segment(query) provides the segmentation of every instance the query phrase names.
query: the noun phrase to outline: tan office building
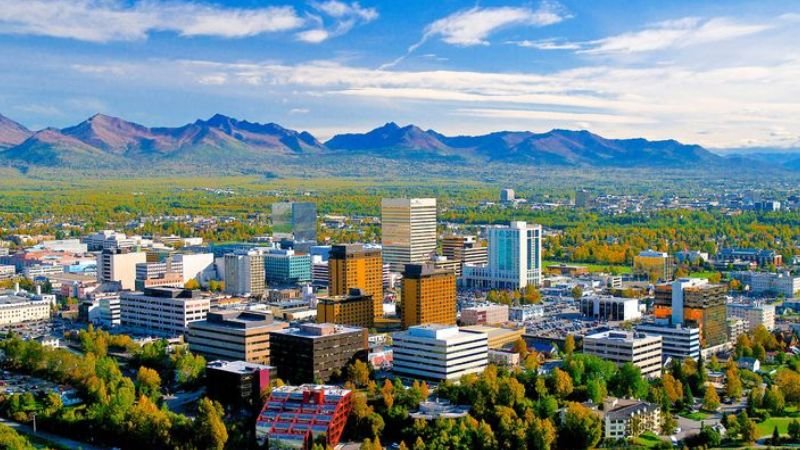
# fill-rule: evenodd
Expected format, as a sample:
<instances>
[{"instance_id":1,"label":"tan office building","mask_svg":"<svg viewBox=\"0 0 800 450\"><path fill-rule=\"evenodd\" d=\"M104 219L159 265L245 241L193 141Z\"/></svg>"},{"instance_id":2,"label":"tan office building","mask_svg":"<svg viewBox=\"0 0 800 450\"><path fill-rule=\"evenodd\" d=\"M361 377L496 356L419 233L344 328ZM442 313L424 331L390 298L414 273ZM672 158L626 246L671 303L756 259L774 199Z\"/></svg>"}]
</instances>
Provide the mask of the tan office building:
<instances>
[{"instance_id":1,"label":"tan office building","mask_svg":"<svg viewBox=\"0 0 800 450\"><path fill-rule=\"evenodd\" d=\"M401 309L402 327L407 328L411 326L430 324L452 325L456 324L457 317L456 304L456 277L453 271L437 269L431 264L409 264L403 273Z\"/></svg>"},{"instance_id":2,"label":"tan office building","mask_svg":"<svg viewBox=\"0 0 800 450\"><path fill-rule=\"evenodd\" d=\"M146 253L142 252L131 252L121 249L108 249L102 251L97 257L97 280L100 282L120 282L123 290L135 290L136 268L137 263L146 263Z\"/></svg>"},{"instance_id":3,"label":"tan office building","mask_svg":"<svg viewBox=\"0 0 800 450\"><path fill-rule=\"evenodd\" d=\"M243 361L266 365L270 365L270 332L283 329L288 327L288 323L280 321L274 321L271 314L253 311L219 311L208 313L206 320L191 322L188 327L187 340L191 351L201 354L209 360Z\"/></svg>"},{"instance_id":4,"label":"tan office building","mask_svg":"<svg viewBox=\"0 0 800 450\"><path fill-rule=\"evenodd\" d=\"M382 213L381 219L383 258L384 262L390 264L392 271L403 272L405 264L420 263L427 261L435 254L437 237L436 223L437 217L436 198L404 198L388 199L384 198L381 203Z\"/></svg>"}]
</instances>

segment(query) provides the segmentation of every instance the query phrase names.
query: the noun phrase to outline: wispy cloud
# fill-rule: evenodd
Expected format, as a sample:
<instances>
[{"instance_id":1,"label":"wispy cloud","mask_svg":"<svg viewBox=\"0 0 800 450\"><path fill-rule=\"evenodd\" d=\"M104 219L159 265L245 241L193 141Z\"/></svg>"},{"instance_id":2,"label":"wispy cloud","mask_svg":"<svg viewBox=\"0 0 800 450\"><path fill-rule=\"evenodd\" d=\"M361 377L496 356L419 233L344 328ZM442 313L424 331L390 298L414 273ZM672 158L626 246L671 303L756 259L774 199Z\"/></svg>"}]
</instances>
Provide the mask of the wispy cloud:
<instances>
[{"instance_id":1,"label":"wispy cloud","mask_svg":"<svg viewBox=\"0 0 800 450\"><path fill-rule=\"evenodd\" d=\"M348 3L335 0L330 0L321 2L312 2L311 5L319 14L309 14L309 18L317 25L314 28L296 33L296 39L309 43L319 43L334 37L342 35L348 32L357 25L370 22L378 18L378 11L374 8L367 8L363 7L357 2ZM325 21L320 15L324 15L328 17L334 23L326 28Z\"/></svg>"},{"instance_id":2,"label":"wispy cloud","mask_svg":"<svg viewBox=\"0 0 800 450\"><path fill-rule=\"evenodd\" d=\"M743 23L724 17L705 19L694 17L688 17L680 19L660 22L639 31L625 33L589 42L577 53L594 54L605 54L645 52L677 47L687 47L700 44L704 44L732 39L759 33L772 27L767 24L751 24Z\"/></svg>"},{"instance_id":3,"label":"wispy cloud","mask_svg":"<svg viewBox=\"0 0 800 450\"><path fill-rule=\"evenodd\" d=\"M531 26L540 27L557 23L570 17L563 6L553 1L544 1L536 9L525 7L474 7L456 12L433 22L426 26L423 35L419 41L409 47L406 54L389 63L383 65L380 69L385 69L395 66L430 39L439 37L445 43L462 47L489 44L488 39L490 35L501 29L516 26Z\"/></svg>"},{"instance_id":4,"label":"wispy cloud","mask_svg":"<svg viewBox=\"0 0 800 450\"><path fill-rule=\"evenodd\" d=\"M582 43L570 42L565 40L553 39L546 39L544 40L540 40L534 41L530 40L512 41L508 41L507 44L511 44L526 48L534 48L540 50L578 50L582 48Z\"/></svg>"},{"instance_id":5,"label":"wispy cloud","mask_svg":"<svg viewBox=\"0 0 800 450\"><path fill-rule=\"evenodd\" d=\"M0 33L38 35L94 42L125 41L146 39L150 33L160 31L171 31L183 36L214 36L226 38L239 38L300 28L305 22L291 6L274 6L259 8L232 8L209 4L176 0L165 2L147 0L128 2L117 0L4 0L0 12Z\"/></svg>"}]
</instances>

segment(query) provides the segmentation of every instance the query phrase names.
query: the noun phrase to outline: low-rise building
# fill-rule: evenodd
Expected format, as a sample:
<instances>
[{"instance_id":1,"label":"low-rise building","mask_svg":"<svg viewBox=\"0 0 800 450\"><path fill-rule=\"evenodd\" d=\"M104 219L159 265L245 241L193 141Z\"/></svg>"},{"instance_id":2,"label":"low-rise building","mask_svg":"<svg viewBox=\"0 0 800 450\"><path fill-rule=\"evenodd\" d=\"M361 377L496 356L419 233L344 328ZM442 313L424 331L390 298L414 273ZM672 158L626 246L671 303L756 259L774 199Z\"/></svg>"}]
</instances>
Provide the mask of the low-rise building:
<instances>
[{"instance_id":1,"label":"low-rise building","mask_svg":"<svg viewBox=\"0 0 800 450\"><path fill-rule=\"evenodd\" d=\"M122 325L130 327L144 332L156 334L162 336L183 336L190 322L204 320L210 308L210 302L209 298L201 296L199 291L173 288L149 288L141 292L121 292L120 297L121 312L120 317Z\"/></svg>"},{"instance_id":2,"label":"low-rise building","mask_svg":"<svg viewBox=\"0 0 800 450\"><path fill-rule=\"evenodd\" d=\"M251 363L270 365L270 332L288 327L288 322L274 321L272 315L264 312L231 310L209 312L204 320L189 323L187 337L189 348L192 352L201 354L209 360L216 359L234 361L239 360Z\"/></svg>"},{"instance_id":3,"label":"low-rise building","mask_svg":"<svg viewBox=\"0 0 800 450\"><path fill-rule=\"evenodd\" d=\"M632 332L620 330L610 330L585 336L583 340L583 348L584 352L613 362L620 366L626 363L631 363L640 369L643 376L650 377L660 377L662 365L662 336L653 336L638 332Z\"/></svg>"},{"instance_id":4,"label":"low-rise building","mask_svg":"<svg viewBox=\"0 0 800 450\"><path fill-rule=\"evenodd\" d=\"M253 407L261 402L261 393L270 386L270 381L274 378L275 368L267 365L243 361L227 361L217 360L208 363L206 369L206 391L209 397L227 406L238 407Z\"/></svg>"},{"instance_id":5,"label":"low-rise building","mask_svg":"<svg viewBox=\"0 0 800 450\"><path fill-rule=\"evenodd\" d=\"M470 326L465 326L460 328L460 331L474 333L483 333L487 335L488 341L488 347L491 349L500 349L506 347L510 347L513 343L522 338L525 330L522 328L514 328L496 327L484 325L474 325Z\"/></svg>"},{"instance_id":6,"label":"low-rise building","mask_svg":"<svg viewBox=\"0 0 800 450\"><path fill-rule=\"evenodd\" d=\"M7 325L38 320L46 320L50 318L52 305L51 302L40 298L36 299L14 293L0 295L0 325Z\"/></svg>"},{"instance_id":7,"label":"low-rise building","mask_svg":"<svg viewBox=\"0 0 800 450\"><path fill-rule=\"evenodd\" d=\"M671 358L681 360L687 358L698 359L700 355L700 330L696 327L690 327L679 325L671 325L668 323L655 323L649 322L640 324L635 327L636 331L650 335L662 337L662 359Z\"/></svg>"},{"instance_id":8,"label":"low-rise building","mask_svg":"<svg viewBox=\"0 0 800 450\"><path fill-rule=\"evenodd\" d=\"M460 322L464 325L498 324L507 322L509 319L509 306L500 304L489 304L465 308L461 312Z\"/></svg>"},{"instance_id":9,"label":"low-rise building","mask_svg":"<svg viewBox=\"0 0 800 450\"><path fill-rule=\"evenodd\" d=\"M325 323L326 324L303 324L298 327L272 331L270 339L271 364L278 368L278 375L281 379L296 383L327 381L335 374L342 373L347 365L358 359L366 362L368 351L367 330L363 328L349 327Z\"/></svg>"},{"instance_id":10,"label":"low-rise building","mask_svg":"<svg viewBox=\"0 0 800 450\"><path fill-rule=\"evenodd\" d=\"M318 323L332 323L342 325L348 325L366 328L372 328L374 324L375 315L373 310L374 304L372 295L367 295L362 289L356 288L351 288L348 295L339 296L323 297L318 298L317 307L317 315L316 319Z\"/></svg>"},{"instance_id":11,"label":"low-rise building","mask_svg":"<svg viewBox=\"0 0 800 450\"><path fill-rule=\"evenodd\" d=\"M488 363L488 336L484 333L471 333L462 331L453 326L431 324L410 327L407 331L393 334L394 361L393 370L397 375L415 379L421 379L441 381L457 379L466 374L483 372Z\"/></svg>"},{"instance_id":12,"label":"low-rise building","mask_svg":"<svg viewBox=\"0 0 800 450\"><path fill-rule=\"evenodd\" d=\"M605 439L618 440L636 437L646 432L660 434L660 406L652 403L635 400L608 398L604 403L602 410L596 410L603 422L603 435Z\"/></svg>"},{"instance_id":13,"label":"low-rise building","mask_svg":"<svg viewBox=\"0 0 800 450\"><path fill-rule=\"evenodd\" d=\"M641 314L638 300L634 298L626 298L606 296L591 296L581 298L580 303L581 313L586 316L605 321L624 321L635 320L641 318Z\"/></svg>"},{"instance_id":14,"label":"low-rise building","mask_svg":"<svg viewBox=\"0 0 800 450\"><path fill-rule=\"evenodd\" d=\"M544 317L545 310L544 309L544 305L535 304L533 305L524 305L512 306L509 311L509 320L517 322L523 322Z\"/></svg>"},{"instance_id":15,"label":"low-rise building","mask_svg":"<svg viewBox=\"0 0 800 450\"><path fill-rule=\"evenodd\" d=\"M761 302L755 302L753 303L727 303L727 312L728 318L735 319L740 319L745 321L749 330L753 330L761 324L770 331L774 330L775 326L775 306Z\"/></svg>"},{"instance_id":16,"label":"low-rise building","mask_svg":"<svg viewBox=\"0 0 800 450\"><path fill-rule=\"evenodd\" d=\"M758 295L770 295L783 296L789 298L793 297L795 293L800 292L800 276L793 275L789 272L774 273L770 272L742 271L734 271L730 273L730 277L738 281L753 294Z\"/></svg>"},{"instance_id":17,"label":"low-rise building","mask_svg":"<svg viewBox=\"0 0 800 450\"><path fill-rule=\"evenodd\" d=\"M273 389L256 422L256 438L260 445L269 444L269 448L280 449L308 449L317 437L325 436L327 448L335 448L339 443L351 409L351 391L334 386L314 385L307 384L299 386L283 386Z\"/></svg>"}]
</instances>

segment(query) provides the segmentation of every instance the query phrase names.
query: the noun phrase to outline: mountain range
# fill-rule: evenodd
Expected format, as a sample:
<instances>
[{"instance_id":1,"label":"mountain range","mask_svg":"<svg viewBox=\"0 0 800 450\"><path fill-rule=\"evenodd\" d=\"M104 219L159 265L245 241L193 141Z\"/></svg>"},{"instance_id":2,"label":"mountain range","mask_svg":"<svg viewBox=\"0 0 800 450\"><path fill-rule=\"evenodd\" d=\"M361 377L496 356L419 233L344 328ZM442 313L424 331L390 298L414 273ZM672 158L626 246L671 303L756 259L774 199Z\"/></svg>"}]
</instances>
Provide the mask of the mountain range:
<instances>
[{"instance_id":1,"label":"mountain range","mask_svg":"<svg viewBox=\"0 0 800 450\"><path fill-rule=\"evenodd\" d=\"M315 165L329 157L438 163L482 164L493 163L539 166L586 167L665 167L669 168L722 166L735 162L696 145L683 144L674 140L652 141L644 139L608 139L584 130L576 131L555 129L545 133L522 131L502 131L476 136L446 136L433 130L424 130L414 125L400 126L391 122L365 133L340 134L323 143L307 132L288 129L274 123L262 124L239 120L219 114L178 127L148 127L111 116L97 114L74 126L61 129L48 128L35 132L0 114L0 162L17 167L100 168L104 169L150 167L169 165L201 167L210 170L221 168L263 167L286 162ZM800 168L797 160L785 163L787 168Z\"/></svg>"}]
</instances>

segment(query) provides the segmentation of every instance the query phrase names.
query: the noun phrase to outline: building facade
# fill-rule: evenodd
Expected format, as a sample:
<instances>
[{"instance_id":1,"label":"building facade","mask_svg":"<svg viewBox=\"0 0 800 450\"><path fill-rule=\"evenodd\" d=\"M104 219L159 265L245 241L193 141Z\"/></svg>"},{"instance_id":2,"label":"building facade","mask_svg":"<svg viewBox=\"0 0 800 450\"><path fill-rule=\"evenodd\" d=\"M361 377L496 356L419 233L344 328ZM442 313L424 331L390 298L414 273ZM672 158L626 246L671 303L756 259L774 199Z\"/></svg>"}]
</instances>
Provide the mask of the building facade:
<instances>
[{"instance_id":1,"label":"building facade","mask_svg":"<svg viewBox=\"0 0 800 450\"><path fill-rule=\"evenodd\" d=\"M641 318L641 313L639 309L639 303L638 299L606 296L592 296L581 298L580 303L581 312L584 316L591 317L607 321L624 321L635 320Z\"/></svg>"},{"instance_id":2,"label":"building facade","mask_svg":"<svg viewBox=\"0 0 800 450\"><path fill-rule=\"evenodd\" d=\"M312 279L311 266L311 256L307 254L297 254L292 250L276 250L270 251L263 255L264 260L266 281L269 286L294 286L306 283L310 283Z\"/></svg>"},{"instance_id":3,"label":"building facade","mask_svg":"<svg viewBox=\"0 0 800 450\"><path fill-rule=\"evenodd\" d=\"M730 277L741 282L743 287L747 287L752 294L759 295L768 295L783 296L789 298L794 297L796 293L800 292L800 276L795 276L788 272L779 273L747 271L735 271L730 273Z\"/></svg>"},{"instance_id":4,"label":"building facade","mask_svg":"<svg viewBox=\"0 0 800 450\"><path fill-rule=\"evenodd\" d=\"M674 263L674 258L665 252L649 250L645 250L634 256L633 267L634 274L647 278L654 281L659 280L667 281L672 280L675 268Z\"/></svg>"},{"instance_id":5,"label":"building facade","mask_svg":"<svg viewBox=\"0 0 800 450\"><path fill-rule=\"evenodd\" d=\"M411 327L406 331L393 334L393 371L401 376L417 379L441 381L457 379L466 374L482 372L488 364L488 339L485 333L468 333L460 331L457 327L431 324Z\"/></svg>"},{"instance_id":6,"label":"building facade","mask_svg":"<svg viewBox=\"0 0 800 450\"><path fill-rule=\"evenodd\" d=\"M347 295L341 296L319 297L317 303L317 323L331 323L339 325L347 325L365 328L370 328L374 327L375 312L374 311L374 302L372 296L367 295L360 290L353 288Z\"/></svg>"},{"instance_id":7,"label":"building facade","mask_svg":"<svg viewBox=\"0 0 800 450\"><path fill-rule=\"evenodd\" d=\"M748 304L738 303L727 303L727 317L730 319L739 319L744 320L747 324L748 330L753 330L760 325L765 326L767 330L772 331L775 329L775 306L761 302L757 302Z\"/></svg>"},{"instance_id":8,"label":"building facade","mask_svg":"<svg viewBox=\"0 0 800 450\"><path fill-rule=\"evenodd\" d=\"M647 335L662 336L662 359L670 357L674 359L683 360L687 358L698 359L700 355L700 332L699 328L693 327L685 327L681 325L671 325L667 323L641 323L635 327L636 331Z\"/></svg>"},{"instance_id":9,"label":"building facade","mask_svg":"<svg viewBox=\"0 0 800 450\"><path fill-rule=\"evenodd\" d=\"M224 259L225 283L225 292L232 295L249 296L259 296L265 294L266 288L264 258L262 254L256 251L250 251L243 254L225 254Z\"/></svg>"},{"instance_id":10,"label":"building facade","mask_svg":"<svg viewBox=\"0 0 800 450\"><path fill-rule=\"evenodd\" d=\"M210 300L201 296L199 291L173 288L150 288L140 292L121 292L120 297L120 316L121 324L141 331L167 337L181 336L185 333L189 323L206 319L207 314L210 308Z\"/></svg>"},{"instance_id":11,"label":"building facade","mask_svg":"<svg viewBox=\"0 0 800 450\"><path fill-rule=\"evenodd\" d=\"M0 295L0 325L10 325L30 321L47 320L51 317L52 303L41 299L34 299L14 294Z\"/></svg>"},{"instance_id":12,"label":"building facade","mask_svg":"<svg viewBox=\"0 0 800 450\"><path fill-rule=\"evenodd\" d=\"M401 318L402 327L406 328L416 325L432 324L455 325L457 318L457 297L455 273L448 270L438 270L431 264L407 264L403 273L402 285Z\"/></svg>"},{"instance_id":13,"label":"building facade","mask_svg":"<svg viewBox=\"0 0 800 450\"><path fill-rule=\"evenodd\" d=\"M232 311L217 311L208 313L205 320L191 322L188 326L187 341L192 352L201 354L208 360L247 361L245 362L270 365L270 332L288 327L288 323L280 321L274 321L272 314L254 311Z\"/></svg>"},{"instance_id":14,"label":"building facade","mask_svg":"<svg viewBox=\"0 0 800 450\"><path fill-rule=\"evenodd\" d=\"M727 342L727 324L726 299L727 287L723 285L711 284L705 279L682 278L671 283L656 286L654 306L654 316L659 319L669 319L673 325L684 325L698 327L700 331L702 348L721 345Z\"/></svg>"},{"instance_id":15,"label":"building facade","mask_svg":"<svg viewBox=\"0 0 800 450\"><path fill-rule=\"evenodd\" d=\"M642 333L617 330L613 330L586 335L583 340L583 353L594 355L620 365L631 363L640 369L643 376L650 377L660 377L662 365L662 336L652 336Z\"/></svg>"},{"instance_id":16,"label":"building facade","mask_svg":"<svg viewBox=\"0 0 800 450\"><path fill-rule=\"evenodd\" d=\"M348 327L331 324L303 324L296 328L290 328L271 332L271 363L278 368L278 375L281 379L295 383L327 381L336 373L342 373L348 364L357 359L366 361L368 351L367 330L362 328Z\"/></svg>"},{"instance_id":17,"label":"building facade","mask_svg":"<svg viewBox=\"0 0 800 450\"><path fill-rule=\"evenodd\" d=\"M330 251L328 262L329 276L328 291L331 296L349 295L350 289L356 288L361 289L364 295L371 295L374 303L373 312L376 318L383 316L383 267L381 250L376 248L368 248L361 244L349 244L345 245L333 245Z\"/></svg>"},{"instance_id":18,"label":"building facade","mask_svg":"<svg viewBox=\"0 0 800 450\"><path fill-rule=\"evenodd\" d=\"M488 248L479 244L474 236L447 236L442 239L442 255L451 261L457 262L456 273L457 277L461 277L463 272L463 266L468 264L472 265L481 266L487 264L488 260Z\"/></svg>"},{"instance_id":19,"label":"building facade","mask_svg":"<svg viewBox=\"0 0 800 450\"><path fill-rule=\"evenodd\" d=\"M381 218L383 261L389 263L393 271L403 272L405 264L422 263L428 260L435 254L437 241L437 207L435 198L383 198L381 204L382 213Z\"/></svg>"},{"instance_id":20,"label":"building facade","mask_svg":"<svg viewBox=\"0 0 800 450\"><path fill-rule=\"evenodd\" d=\"M262 392L270 387L270 382L275 371L275 367L243 361L227 361L217 360L208 363L206 369L206 391L209 398L218 401L224 405L236 408L241 407L250 408L260 404Z\"/></svg>"},{"instance_id":21,"label":"building facade","mask_svg":"<svg viewBox=\"0 0 800 450\"><path fill-rule=\"evenodd\" d=\"M463 280L467 287L485 289L521 289L529 285L537 286L541 285L542 274L541 249L542 230L541 225L530 225L525 222L512 222L508 227L502 226L493 226L488 228L488 263L484 266L477 266L467 265L463 267Z\"/></svg>"},{"instance_id":22,"label":"building facade","mask_svg":"<svg viewBox=\"0 0 800 450\"><path fill-rule=\"evenodd\" d=\"M146 262L146 253L129 251L124 249L104 249L97 257L97 278L100 283L107 282L120 282L123 290L131 290L135 289L136 269L137 264Z\"/></svg>"},{"instance_id":23,"label":"building facade","mask_svg":"<svg viewBox=\"0 0 800 450\"><path fill-rule=\"evenodd\" d=\"M492 304L465 308L461 312L460 321L462 325L497 324L505 323L509 321L509 305Z\"/></svg>"}]
</instances>

